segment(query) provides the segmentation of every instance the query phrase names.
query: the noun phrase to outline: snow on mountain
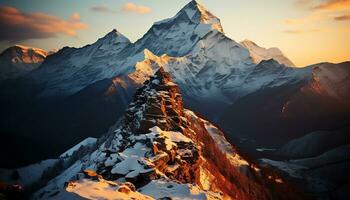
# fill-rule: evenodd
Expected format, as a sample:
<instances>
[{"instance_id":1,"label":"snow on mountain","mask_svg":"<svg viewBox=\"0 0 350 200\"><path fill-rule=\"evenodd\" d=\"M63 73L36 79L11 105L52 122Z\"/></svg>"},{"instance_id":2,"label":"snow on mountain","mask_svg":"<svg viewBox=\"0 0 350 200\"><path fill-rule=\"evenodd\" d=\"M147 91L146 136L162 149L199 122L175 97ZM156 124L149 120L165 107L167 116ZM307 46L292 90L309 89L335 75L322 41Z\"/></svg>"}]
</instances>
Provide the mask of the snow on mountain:
<instances>
[{"instance_id":1,"label":"snow on mountain","mask_svg":"<svg viewBox=\"0 0 350 200\"><path fill-rule=\"evenodd\" d=\"M3 81L7 79L13 79L22 76L35 69L39 67L40 64L44 61L48 54L47 52L41 49L19 45L15 45L3 51L0 55L0 81Z\"/></svg>"},{"instance_id":2,"label":"snow on mountain","mask_svg":"<svg viewBox=\"0 0 350 200\"><path fill-rule=\"evenodd\" d=\"M95 43L79 49L69 48L64 48L52 56L44 63L40 69L31 74L34 79L40 84L46 86L42 96L65 96L73 94L87 86L102 79L124 76L134 71L134 66L138 62L148 58L144 55L145 48L157 56L166 54L180 58L183 56L189 56L190 62L197 65L196 73L200 72L214 73L222 78L226 73L231 72L234 68L239 71L243 71L253 64L249 57L249 52L238 43L228 38L223 34L219 19L214 16L201 5L193 0L172 18L154 24L146 34L139 40L133 44L129 43L123 36L114 32L110 33L106 36ZM110 42L110 37L121 38L122 42L116 43ZM200 85L204 85L211 81L203 80ZM235 74L236 79L241 74ZM207 68L212 68L209 72ZM172 76L177 77L175 73Z\"/></svg>"},{"instance_id":3,"label":"snow on mountain","mask_svg":"<svg viewBox=\"0 0 350 200\"><path fill-rule=\"evenodd\" d=\"M47 59L39 70L30 74L44 89L41 96L69 96L96 82L105 79L111 79L122 80L123 83L140 84L160 66L172 74L176 83L180 85L186 100L190 98L196 101L208 102L212 100L226 104L230 104L238 98L266 85L266 77L261 78L257 76L252 79L258 79L252 84L247 81L255 65L247 48L224 35L219 19L195 1L191 1L173 17L155 23L143 37L134 43L131 42L115 30L93 44L79 49L65 48ZM282 72L275 69L269 78L277 85L290 83L280 75L285 70L281 68ZM293 78L294 73L287 76L294 81L301 81L299 76Z\"/></svg>"},{"instance_id":4,"label":"snow on mountain","mask_svg":"<svg viewBox=\"0 0 350 200\"><path fill-rule=\"evenodd\" d=\"M297 194L289 193L285 184L281 179L266 174L239 154L238 150L226 140L223 133L215 126L208 121L201 118L191 111L183 108L183 101L178 87L172 80L169 73L160 68L151 79L146 81L144 86L137 90L133 100L126 111L124 116L102 140L97 150L81 159L39 191L34 195L35 199L54 199L66 197L70 194L72 196L93 199L102 198L108 198L112 195L120 195L121 199L135 197L157 199L165 198L184 199L265 199L286 197L291 195L297 198ZM270 191L269 188L276 188L278 186L278 190ZM96 196L91 194L97 188Z\"/></svg>"},{"instance_id":5,"label":"snow on mountain","mask_svg":"<svg viewBox=\"0 0 350 200\"><path fill-rule=\"evenodd\" d=\"M273 47L275 48L269 48L267 49L259 46L255 43L253 41L247 40L245 40L241 42L241 43L244 47L248 49L253 60L256 64L260 63L263 60L268 60L273 59L277 61L278 63L283 64L290 67L295 67L295 65L284 55L280 49Z\"/></svg>"},{"instance_id":6,"label":"snow on mountain","mask_svg":"<svg viewBox=\"0 0 350 200\"><path fill-rule=\"evenodd\" d=\"M241 84L241 94L248 94L257 91L263 88L269 88L278 87L284 85L291 85L299 83L303 81L306 81L311 79L312 68L308 67L302 68L292 68L280 63L273 59L264 60L257 64L251 72L246 77L243 84Z\"/></svg>"},{"instance_id":7,"label":"snow on mountain","mask_svg":"<svg viewBox=\"0 0 350 200\"><path fill-rule=\"evenodd\" d=\"M173 56L183 56L189 53L194 48L192 47L208 34L217 32L224 33L219 19L212 14L201 5L195 1L191 1L173 17L155 23L145 35L139 40L135 44L132 51L137 52L141 51L144 49L148 49L157 55L167 54Z\"/></svg>"},{"instance_id":8,"label":"snow on mountain","mask_svg":"<svg viewBox=\"0 0 350 200\"><path fill-rule=\"evenodd\" d=\"M79 150L79 148L83 147L90 146L94 145L97 141L97 140L98 139L94 138L88 137L90 138L87 138L76 145L65 152L58 157L63 158L71 156L75 151Z\"/></svg>"},{"instance_id":9,"label":"snow on mountain","mask_svg":"<svg viewBox=\"0 0 350 200\"><path fill-rule=\"evenodd\" d=\"M81 48L75 48L65 47L51 56L44 62L40 68L29 74L38 84L46 86L42 96L65 96L77 92L88 85L100 80L98 75L102 73L110 73L111 68L117 70L121 68L119 65L114 65L119 58L118 55L123 49L130 45L130 41L115 29L103 37L99 39L94 43L90 45L87 45Z\"/></svg>"}]
</instances>

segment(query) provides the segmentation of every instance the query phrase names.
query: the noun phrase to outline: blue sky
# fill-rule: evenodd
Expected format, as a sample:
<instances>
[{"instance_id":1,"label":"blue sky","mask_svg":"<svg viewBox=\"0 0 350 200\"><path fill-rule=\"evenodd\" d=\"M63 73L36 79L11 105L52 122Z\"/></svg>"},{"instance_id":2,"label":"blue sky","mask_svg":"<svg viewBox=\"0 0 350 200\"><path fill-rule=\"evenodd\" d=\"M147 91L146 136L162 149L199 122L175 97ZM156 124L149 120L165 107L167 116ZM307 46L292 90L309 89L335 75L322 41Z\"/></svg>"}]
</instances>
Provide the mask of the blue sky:
<instances>
[{"instance_id":1,"label":"blue sky","mask_svg":"<svg viewBox=\"0 0 350 200\"><path fill-rule=\"evenodd\" d=\"M325 3L337 2L337 0L265 0L248 0L244 1L234 0L197 0L215 15L220 18L226 35L237 41L249 39L264 47L278 47L299 66L303 66L314 63L324 61L338 62L350 60L350 28L350 21L346 17L350 12L350 1L342 0L343 4L329 5ZM16 40L15 36L11 37L11 42L1 40L0 45L1 50L16 43L42 48L46 50L59 49L65 46L80 47L93 42L115 28L122 33L132 41L139 39L151 26L153 22L174 16L190 0L67 0L0 0L0 6L13 7L26 16L32 13L43 13L48 16L56 16L59 24L64 24L62 28L52 27L52 31L43 37L39 36L35 39ZM136 7L130 9L125 7L128 3ZM342 20L333 20L337 17L343 17ZM71 33L62 29L73 29ZM324 5L329 6L324 8L317 8Z\"/></svg>"}]
</instances>

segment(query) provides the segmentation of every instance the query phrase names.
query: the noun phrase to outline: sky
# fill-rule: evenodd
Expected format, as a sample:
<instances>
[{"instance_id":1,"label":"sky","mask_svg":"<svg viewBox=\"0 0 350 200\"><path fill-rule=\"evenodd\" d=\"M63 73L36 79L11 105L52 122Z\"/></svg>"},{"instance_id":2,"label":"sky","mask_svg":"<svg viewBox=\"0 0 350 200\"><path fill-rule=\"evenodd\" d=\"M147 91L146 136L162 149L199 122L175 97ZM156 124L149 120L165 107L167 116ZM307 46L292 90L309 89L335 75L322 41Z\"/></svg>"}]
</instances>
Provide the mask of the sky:
<instances>
[{"instance_id":1,"label":"sky","mask_svg":"<svg viewBox=\"0 0 350 200\"><path fill-rule=\"evenodd\" d=\"M341 62L350 60L350 0L214 0L197 0L215 15L220 18L226 35L237 42L247 39L251 40L263 47L279 47L287 57L300 67L321 62ZM115 28L133 42L142 37L154 22L174 16L190 0L44 0L0 0L0 51L15 44L20 44L44 49L48 51L61 48L65 46L80 47L94 42Z\"/></svg>"}]
</instances>

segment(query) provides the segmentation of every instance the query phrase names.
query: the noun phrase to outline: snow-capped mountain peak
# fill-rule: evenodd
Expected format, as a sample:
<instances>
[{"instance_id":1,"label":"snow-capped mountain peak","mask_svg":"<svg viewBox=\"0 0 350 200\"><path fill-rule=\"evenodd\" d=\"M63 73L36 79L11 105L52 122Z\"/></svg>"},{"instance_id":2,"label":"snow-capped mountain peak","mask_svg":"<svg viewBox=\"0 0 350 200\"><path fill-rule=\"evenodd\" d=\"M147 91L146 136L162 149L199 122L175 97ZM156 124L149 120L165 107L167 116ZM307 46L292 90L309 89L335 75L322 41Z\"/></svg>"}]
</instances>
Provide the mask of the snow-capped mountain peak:
<instances>
[{"instance_id":1,"label":"snow-capped mountain peak","mask_svg":"<svg viewBox=\"0 0 350 200\"><path fill-rule=\"evenodd\" d=\"M281 50L275 47L266 49L267 48L261 47L254 42L246 39L247 40L242 41L241 44L243 46L249 50L251 57L256 64L260 63L263 60L268 60L273 59L277 61L278 63L283 64L290 67L295 67L295 66L292 61L291 61L285 56Z\"/></svg>"},{"instance_id":2,"label":"snow-capped mountain peak","mask_svg":"<svg viewBox=\"0 0 350 200\"><path fill-rule=\"evenodd\" d=\"M155 22L148 32L139 40L135 43L134 48L127 52L131 52L135 53L143 51L146 47L148 49L157 55L167 54L173 56L183 56L189 53L193 47L195 45L202 39L211 33L218 33L223 34L223 30L219 19L202 6L195 1L192 1L185 6L173 17L157 22Z\"/></svg>"},{"instance_id":3,"label":"snow-capped mountain peak","mask_svg":"<svg viewBox=\"0 0 350 200\"><path fill-rule=\"evenodd\" d=\"M48 54L47 52L41 49L37 48L29 47L21 45L15 45L3 51L0 55L0 81L19 77L35 69L44 61Z\"/></svg>"},{"instance_id":4,"label":"snow-capped mountain peak","mask_svg":"<svg viewBox=\"0 0 350 200\"><path fill-rule=\"evenodd\" d=\"M33 55L34 54L38 54L36 55L43 57L41 58L45 58L48 54L45 50L37 48L24 46L22 45L18 45L18 44L11 48L13 48L18 49L21 53L22 51L22 55L25 56L29 57ZM35 62L35 60L32 61ZM24 61L25 63L25 60Z\"/></svg>"},{"instance_id":5,"label":"snow-capped mountain peak","mask_svg":"<svg viewBox=\"0 0 350 200\"><path fill-rule=\"evenodd\" d=\"M198 24L200 23L204 24L208 24L212 26L212 28L218 31L223 33L223 29L221 25L220 19L218 18L205 8L205 7L194 0L193 0L185 6L182 10L180 10L174 18L176 18L183 14L186 14L191 21Z\"/></svg>"},{"instance_id":6,"label":"snow-capped mountain peak","mask_svg":"<svg viewBox=\"0 0 350 200\"><path fill-rule=\"evenodd\" d=\"M6 54L11 54L14 58L11 60L13 64L14 63L36 63L41 62L45 59L48 54L46 51L38 48L24 46L22 45L16 45L11 47L10 47L3 52L2 55L8 53Z\"/></svg>"},{"instance_id":7,"label":"snow-capped mountain peak","mask_svg":"<svg viewBox=\"0 0 350 200\"><path fill-rule=\"evenodd\" d=\"M115 29L112 30L112 31L107 34L103 37L99 39L96 43L102 45L100 48L108 50L107 48L114 45L123 44L127 44L131 43L129 39L127 38L122 34Z\"/></svg>"}]
</instances>

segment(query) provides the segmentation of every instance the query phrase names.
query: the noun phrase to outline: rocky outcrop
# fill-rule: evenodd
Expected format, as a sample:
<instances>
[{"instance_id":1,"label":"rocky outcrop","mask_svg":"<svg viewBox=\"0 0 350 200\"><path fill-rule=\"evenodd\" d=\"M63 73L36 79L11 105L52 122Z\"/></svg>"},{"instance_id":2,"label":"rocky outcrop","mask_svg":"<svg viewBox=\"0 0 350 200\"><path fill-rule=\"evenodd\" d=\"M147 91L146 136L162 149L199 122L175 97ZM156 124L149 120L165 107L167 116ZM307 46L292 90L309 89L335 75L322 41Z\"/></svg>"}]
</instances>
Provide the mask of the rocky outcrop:
<instances>
[{"instance_id":1,"label":"rocky outcrop","mask_svg":"<svg viewBox=\"0 0 350 200\"><path fill-rule=\"evenodd\" d=\"M147 81L144 86L137 90L133 101L130 105L129 109L127 109L125 116L127 124L132 127L132 131L139 132L148 132L149 129L155 126L157 126L163 130L180 130L182 122L181 116L183 115L183 103L181 95L180 95L178 86L172 82L171 76L162 69L164 68L160 68L156 73L154 77Z\"/></svg>"},{"instance_id":2,"label":"rocky outcrop","mask_svg":"<svg viewBox=\"0 0 350 200\"><path fill-rule=\"evenodd\" d=\"M289 187L277 176L266 173L240 155L237 149L226 140L222 131L207 121L199 117L193 112L183 108L183 101L178 86L174 84L169 74L161 68L136 91L132 102L126 111L123 119L117 127L107 138L97 151L90 156L90 164L89 168L94 170L105 179L112 181L131 182L139 191L158 180L169 181L175 181L181 184L190 184L198 186L202 190L208 190L226 199L287 199L297 196L282 188ZM279 190L284 191L283 195Z\"/></svg>"},{"instance_id":3,"label":"rocky outcrop","mask_svg":"<svg viewBox=\"0 0 350 200\"><path fill-rule=\"evenodd\" d=\"M127 180L137 185L141 185L153 179L159 178L163 174L180 182L186 183L195 181L196 174L198 174L198 166L200 162L199 155L199 149L190 139L175 131L182 131L185 124L183 114L183 102L177 85L173 83L170 75L161 68L151 79L145 82L145 85L137 90L133 101L126 111L123 126L116 131L118 135L119 143L118 147L112 146L107 150L102 151L104 155L103 162L99 162L96 170L108 179L117 179L123 177ZM146 152L147 161L143 162L137 162L139 168L132 171L126 170L121 166L116 167L117 163L130 162L134 162L133 159L125 158L118 153L123 150L128 151L127 146L136 149L141 146L150 150ZM179 137L176 141L171 137Z\"/></svg>"},{"instance_id":4,"label":"rocky outcrop","mask_svg":"<svg viewBox=\"0 0 350 200\"><path fill-rule=\"evenodd\" d=\"M78 192L77 188L89 181L92 185L110 183L118 184L118 192L132 195L135 190L143 195L148 195L157 199L186 197L190 199L197 199L199 195L208 199L300 199L299 194L292 192L288 185L274 173L268 173L243 157L236 148L227 141L222 131L208 121L201 118L191 111L183 108L183 103L179 88L172 80L169 74L161 67L144 85L137 90L132 102L126 111L123 119L102 139L99 148L89 156L82 168L82 175L73 177L67 186L66 190ZM184 195L184 191L189 191L188 195Z\"/></svg>"}]
</instances>

